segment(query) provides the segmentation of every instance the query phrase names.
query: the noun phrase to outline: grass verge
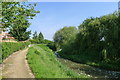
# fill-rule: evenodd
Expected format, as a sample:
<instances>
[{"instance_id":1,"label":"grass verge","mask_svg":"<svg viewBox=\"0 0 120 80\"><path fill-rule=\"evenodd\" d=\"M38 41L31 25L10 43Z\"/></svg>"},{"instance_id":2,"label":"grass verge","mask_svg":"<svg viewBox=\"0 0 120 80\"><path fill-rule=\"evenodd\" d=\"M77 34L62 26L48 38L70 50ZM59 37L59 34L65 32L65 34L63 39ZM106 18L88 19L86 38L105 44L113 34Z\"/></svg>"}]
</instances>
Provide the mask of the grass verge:
<instances>
[{"instance_id":1,"label":"grass verge","mask_svg":"<svg viewBox=\"0 0 120 80\"><path fill-rule=\"evenodd\" d=\"M57 59L53 52L51 52L53 51L46 46L44 45L35 45L31 47L30 47L28 52L27 57L29 65L33 72L36 78L89 78L85 75L80 75L76 73L60 63Z\"/></svg>"}]
</instances>

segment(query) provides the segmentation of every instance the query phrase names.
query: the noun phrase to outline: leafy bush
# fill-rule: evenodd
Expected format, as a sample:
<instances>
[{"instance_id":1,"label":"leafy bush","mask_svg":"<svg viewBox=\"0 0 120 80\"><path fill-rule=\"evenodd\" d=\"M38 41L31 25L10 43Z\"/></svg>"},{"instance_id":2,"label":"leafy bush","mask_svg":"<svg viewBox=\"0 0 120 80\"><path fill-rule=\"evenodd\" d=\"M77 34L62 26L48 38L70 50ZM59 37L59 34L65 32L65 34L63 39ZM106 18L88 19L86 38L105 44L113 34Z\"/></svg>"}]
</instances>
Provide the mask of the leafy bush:
<instances>
[{"instance_id":1,"label":"leafy bush","mask_svg":"<svg viewBox=\"0 0 120 80\"><path fill-rule=\"evenodd\" d=\"M42 42L45 44L53 43L54 42L46 39Z\"/></svg>"},{"instance_id":2,"label":"leafy bush","mask_svg":"<svg viewBox=\"0 0 120 80\"><path fill-rule=\"evenodd\" d=\"M29 41L33 44L38 44L39 41L34 39L32 39Z\"/></svg>"},{"instance_id":3,"label":"leafy bush","mask_svg":"<svg viewBox=\"0 0 120 80\"><path fill-rule=\"evenodd\" d=\"M3 42L2 45L2 59L5 59L6 58L11 54L16 51L23 49L31 43L29 42Z\"/></svg>"},{"instance_id":4,"label":"leafy bush","mask_svg":"<svg viewBox=\"0 0 120 80\"><path fill-rule=\"evenodd\" d=\"M58 50L57 49L54 42L50 43L48 43L47 46L54 51Z\"/></svg>"},{"instance_id":5,"label":"leafy bush","mask_svg":"<svg viewBox=\"0 0 120 80\"><path fill-rule=\"evenodd\" d=\"M42 42L45 44L51 49L54 51L56 51L56 46L54 42L46 39Z\"/></svg>"}]
</instances>

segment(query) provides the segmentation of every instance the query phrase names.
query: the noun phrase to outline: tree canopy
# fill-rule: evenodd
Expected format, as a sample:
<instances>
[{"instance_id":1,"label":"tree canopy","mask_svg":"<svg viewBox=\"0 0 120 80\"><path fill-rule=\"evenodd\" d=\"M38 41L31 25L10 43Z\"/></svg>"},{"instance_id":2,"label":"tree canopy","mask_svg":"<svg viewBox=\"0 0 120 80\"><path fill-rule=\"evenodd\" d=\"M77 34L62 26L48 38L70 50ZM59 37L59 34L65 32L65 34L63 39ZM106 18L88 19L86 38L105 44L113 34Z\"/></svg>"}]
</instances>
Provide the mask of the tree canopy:
<instances>
[{"instance_id":1,"label":"tree canopy","mask_svg":"<svg viewBox=\"0 0 120 80\"><path fill-rule=\"evenodd\" d=\"M31 31L27 31L27 28L30 26L29 19L33 19L33 17L37 15L35 14L40 12L38 11L37 11L33 8L37 5L36 4L32 5L33 4L29 4L17 2L2 2L2 16L1 20L2 24L2 27L7 29L11 32L9 33L18 40L20 41L27 40L29 38L30 32Z\"/></svg>"},{"instance_id":2,"label":"tree canopy","mask_svg":"<svg viewBox=\"0 0 120 80\"><path fill-rule=\"evenodd\" d=\"M101 64L106 63L104 64L109 64L109 66L107 65L110 69L111 68L111 64L118 69L119 68L120 70L119 66L117 66L120 62L120 29L120 17L118 12L114 12L113 14L109 14L104 16L94 18L92 17L87 19L83 21L83 23L78 26L79 30L79 32L75 35L73 35L77 38L73 39L69 37L70 40L74 42L68 44L63 46L61 53L62 51L61 56L63 56L75 61L80 62L87 63L89 60L89 62L93 62L97 63L100 62ZM55 37L54 41L57 42L61 43L65 41L62 41L68 39L68 37L62 37L67 34L63 34L62 31L57 31L55 35L57 38ZM70 33L68 32L66 33L68 34ZM82 58L79 58L80 57ZM103 66L104 68L104 65Z\"/></svg>"},{"instance_id":3,"label":"tree canopy","mask_svg":"<svg viewBox=\"0 0 120 80\"><path fill-rule=\"evenodd\" d=\"M77 32L77 28L75 27L65 27L61 29L56 32L53 38L55 43L59 46L63 46L69 42L70 42L70 40L74 39Z\"/></svg>"}]
</instances>

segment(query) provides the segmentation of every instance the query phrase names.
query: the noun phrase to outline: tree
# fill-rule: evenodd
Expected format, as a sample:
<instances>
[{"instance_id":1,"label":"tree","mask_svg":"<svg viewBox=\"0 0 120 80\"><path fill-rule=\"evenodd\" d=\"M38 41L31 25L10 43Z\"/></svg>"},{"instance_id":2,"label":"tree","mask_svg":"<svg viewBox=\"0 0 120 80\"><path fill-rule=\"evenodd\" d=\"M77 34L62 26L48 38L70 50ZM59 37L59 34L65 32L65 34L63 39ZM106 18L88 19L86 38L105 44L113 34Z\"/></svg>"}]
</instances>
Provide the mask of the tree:
<instances>
[{"instance_id":1,"label":"tree","mask_svg":"<svg viewBox=\"0 0 120 80\"><path fill-rule=\"evenodd\" d=\"M27 23L27 19L25 24L26 24L25 26L24 23L19 22L15 22L22 25L13 25L9 30L11 31L9 33L16 39L19 41L24 41L29 39L31 32L32 31L27 31L27 27L31 24Z\"/></svg>"},{"instance_id":2,"label":"tree","mask_svg":"<svg viewBox=\"0 0 120 80\"><path fill-rule=\"evenodd\" d=\"M78 54L83 54L83 53L91 55L97 58L97 60L102 60L104 61L117 60L118 58L119 53L118 49L119 43L118 37L119 29L117 22L118 24L118 14L116 11L115 13L103 16L98 18L94 18L86 19L79 27L80 31L77 35L75 42L75 46L78 46L76 47L79 51L77 52L81 52Z\"/></svg>"},{"instance_id":3,"label":"tree","mask_svg":"<svg viewBox=\"0 0 120 80\"><path fill-rule=\"evenodd\" d=\"M66 46L64 50L62 50L65 54L69 53L70 54L76 54L81 56L83 55L88 57L91 58L92 61L99 61L103 62L102 61L111 63L112 62L120 62L120 42L119 44L120 38L120 26L119 28L120 24L119 25L120 21L120 18L117 11L116 13L115 11L115 13L99 17L86 19L79 27L79 32L76 36L76 38L75 38L73 43ZM59 42L59 39L61 40L60 36L58 40ZM61 35L62 39L64 39L63 36L62 37ZM72 49L71 50L71 51L68 50ZM60 31L59 33L61 33ZM58 34L57 36L59 36Z\"/></svg>"},{"instance_id":4,"label":"tree","mask_svg":"<svg viewBox=\"0 0 120 80\"><path fill-rule=\"evenodd\" d=\"M37 39L37 32L35 31L33 35L33 39Z\"/></svg>"},{"instance_id":5,"label":"tree","mask_svg":"<svg viewBox=\"0 0 120 80\"><path fill-rule=\"evenodd\" d=\"M58 47L60 46L61 47L67 44L68 42L73 41L77 32L77 28L75 27L65 27L61 29L55 33L54 38L53 36L54 41Z\"/></svg>"},{"instance_id":6,"label":"tree","mask_svg":"<svg viewBox=\"0 0 120 80\"><path fill-rule=\"evenodd\" d=\"M44 39L44 37L42 33L40 32L38 36L38 39L39 43L42 43Z\"/></svg>"},{"instance_id":7,"label":"tree","mask_svg":"<svg viewBox=\"0 0 120 80\"><path fill-rule=\"evenodd\" d=\"M26 5L25 3L13 2L3 2L2 5L2 17L1 21L3 25L4 23L3 27L8 29L10 30L10 34L18 40L20 41L27 40L29 38L30 32L31 31L27 31L27 29L30 25L31 24L27 21L30 19L34 19L32 18L37 15L35 14L40 12L38 11L37 11L33 8L37 5L36 4L32 5L33 4ZM26 35L27 37L24 36Z\"/></svg>"},{"instance_id":8,"label":"tree","mask_svg":"<svg viewBox=\"0 0 120 80\"><path fill-rule=\"evenodd\" d=\"M38 43L36 44L44 43L44 37L42 33L40 32L37 36L37 32L35 31L33 35L33 37L31 41L33 43Z\"/></svg>"}]
</instances>

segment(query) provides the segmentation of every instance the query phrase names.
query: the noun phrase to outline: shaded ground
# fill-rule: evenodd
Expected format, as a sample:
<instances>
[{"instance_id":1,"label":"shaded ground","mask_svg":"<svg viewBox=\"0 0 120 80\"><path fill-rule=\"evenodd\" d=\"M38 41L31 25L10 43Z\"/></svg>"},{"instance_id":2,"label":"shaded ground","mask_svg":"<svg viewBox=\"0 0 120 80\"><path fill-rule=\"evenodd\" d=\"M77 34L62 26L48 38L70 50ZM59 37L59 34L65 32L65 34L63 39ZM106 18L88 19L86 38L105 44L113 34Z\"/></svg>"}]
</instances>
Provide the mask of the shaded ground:
<instances>
[{"instance_id":1,"label":"shaded ground","mask_svg":"<svg viewBox=\"0 0 120 80\"><path fill-rule=\"evenodd\" d=\"M74 62L71 61L66 59L60 58L57 59L60 61L60 62L68 67L73 70L80 74L82 74L82 73L92 77L95 78L120 78L120 72L111 71L100 69L93 67L92 67L88 65L78 63Z\"/></svg>"},{"instance_id":2,"label":"shaded ground","mask_svg":"<svg viewBox=\"0 0 120 80\"><path fill-rule=\"evenodd\" d=\"M26 60L26 56L28 49L23 49L25 50L21 50L17 52L16 52L11 55L4 61L2 67L3 65L2 70L2 74L3 78L34 78L34 76L29 68Z\"/></svg>"}]
</instances>

